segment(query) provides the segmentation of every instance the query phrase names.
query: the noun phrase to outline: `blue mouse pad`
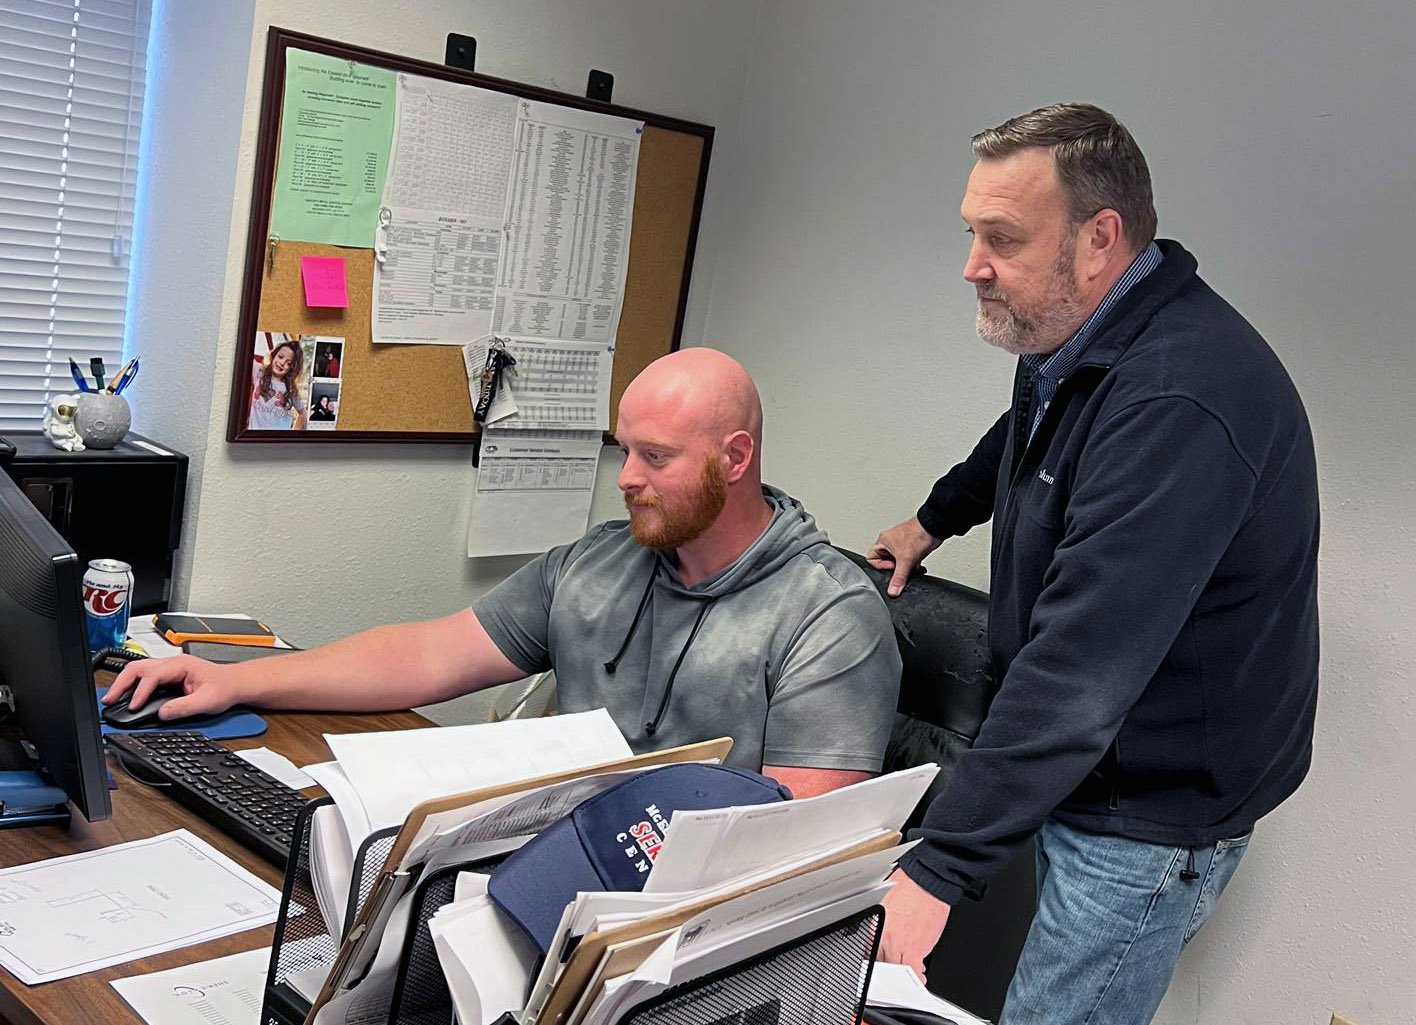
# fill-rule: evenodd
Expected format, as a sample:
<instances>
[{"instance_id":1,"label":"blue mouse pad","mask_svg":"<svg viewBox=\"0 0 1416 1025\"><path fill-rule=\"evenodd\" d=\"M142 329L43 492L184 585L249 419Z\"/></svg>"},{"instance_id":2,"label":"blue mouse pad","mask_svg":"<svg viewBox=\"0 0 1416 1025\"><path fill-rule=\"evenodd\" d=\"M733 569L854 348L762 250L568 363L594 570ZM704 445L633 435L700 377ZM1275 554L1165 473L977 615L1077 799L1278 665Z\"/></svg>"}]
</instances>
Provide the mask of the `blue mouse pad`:
<instances>
[{"instance_id":1,"label":"blue mouse pad","mask_svg":"<svg viewBox=\"0 0 1416 1025\"><path fill-rule=\"evenodd\" d=\"M213 740L233 739L260 735L266 731L267 724L263 717L253 712L237 709L232 709L215 716L183 721L132 731L123 730L100 721L102 735L118 732L174 731L196 731ZM100 699L106 693L106 689L97 692L96 698ZM105 706L99 703L100 717Z\"/></svg>"}]
</instances>

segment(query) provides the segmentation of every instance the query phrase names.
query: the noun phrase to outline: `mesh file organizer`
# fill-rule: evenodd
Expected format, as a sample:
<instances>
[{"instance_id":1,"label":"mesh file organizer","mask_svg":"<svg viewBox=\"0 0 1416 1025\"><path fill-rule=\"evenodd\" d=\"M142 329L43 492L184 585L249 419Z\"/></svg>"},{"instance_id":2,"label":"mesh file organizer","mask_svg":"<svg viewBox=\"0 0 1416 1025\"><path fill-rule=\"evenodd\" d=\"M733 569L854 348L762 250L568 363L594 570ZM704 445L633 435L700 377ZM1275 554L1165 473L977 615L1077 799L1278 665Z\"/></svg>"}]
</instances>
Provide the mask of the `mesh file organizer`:
<instances>
[{"instance_id":1,"label":"mesh file organizer","mask_svg":"<svg viewBox=\"0 0 1416 1025\"><path fill-rule=\"evenodd\" d=\"M885 913L878 905L711 975L689 981L629 1010L617 1025L837 1025L859 1020ZM329 969L339 949L340 939L330 934L319 911L309 873L311 817L316 809L332 801L324 797L309 803L300 816L285 879L261 1018L262 1025L303 1025L311 1005L288 981L296 973ZM446 867L417 882L413 913L390 1005L383 1020L390 1025L444 1025L452 1020L452 1003L426 924L441 906L451 901L458 871L490 871L501 859L490 859L476 863ZM390 832L369 837L356 861L357 901L351 896L348 923L368 894L395 836Z\"/></svg>"},{"instance_id":2,"label":"mesh file organizer","mask_svg":"<svg viewBox=\"0 0 1416 1025\"><path fill-rule=\"evenodd\" d=\"M288 982L292 976L306 972L327 971L334 961L343 937L331 935L318 906L310 874L310 835L313 813L320 807L333 804L332 798L324 797L309 801L297 819L273 942L261 1019L262 1025L301 1025L309 1014L310 1002ZM346 931L370 892L397 834L397 829L388 829L373 834L361 844L352 869L354 880L344 921Z\"/></svg>"},{"instance_id":3,"label":"mesh file organizer","mask_svg":"<svg viewBox=\"0 0 1416 1025\"><path fill-rule=\"evenodd\" d=\"M388 1020L391 1025L445 1025L452 1020L453 1007L451 995L427 924L442 906L452 902L458 873L466 871L489 873L505 859L504 855L472 863L444 867L421 879L415 891L410 927L405 937Z\"/></svg>"},{"instance_id":4,"label":"mesh file organizer","mask_svg":"<svg viewBox=\"0 0 1416 1025\"><path fill-rule=\"evenodd\" d=\"M884 909L877 905L720 971L676 986L643 1004L629 1008L616 1025L847 1025L860 1020L884 917Z\"/></svg>"}]
</instances>

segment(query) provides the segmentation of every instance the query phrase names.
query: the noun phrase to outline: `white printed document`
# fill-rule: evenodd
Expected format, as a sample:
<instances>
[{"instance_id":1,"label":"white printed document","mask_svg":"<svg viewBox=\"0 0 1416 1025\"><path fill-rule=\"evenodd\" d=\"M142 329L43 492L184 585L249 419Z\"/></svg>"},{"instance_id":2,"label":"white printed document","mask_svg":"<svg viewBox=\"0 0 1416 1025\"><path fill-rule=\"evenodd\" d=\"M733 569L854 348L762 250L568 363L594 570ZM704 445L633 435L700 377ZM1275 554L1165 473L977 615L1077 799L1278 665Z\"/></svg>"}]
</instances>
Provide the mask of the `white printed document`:
<instances>
[{"instance_id":1,"label":"white printed document","mask_svg":"<svg viewBox=\"0 0 1416 1025\"><path fill-rule=\"evenodd\" d=\"M909 966L876 961L872 969L866 1004L889 1008L901 1008L929 1012L954 1025L988 1025L985 1021L929 991Z\"/></svg>"},{"instance_id":2,"label":"white printed document","mask_svg":"<svg viewBox=\"0 0 1416 1025\"><path fill-rule=\"evenodd\" d=\"M516 363L503 371L497 397L488 413L488 423L503 428L537 428L606 431L609 427L609 410L613 364L613 345L597 342L556 341L528 338L506 338L501 341ZM485 341L471 343L464 347L464 364L468 376L470 397L475 408L479 397L480 377L487 360L488 346ZM498 410L504 392L515 395L509 415L503 416Z\"/></svg>"},{"instance_id":3,"label":"white printed document","mask_svg":"<svg viewBox=\"0 0 1416 1025\"><path fill-rule=\"evenodd\" d=\"M280 893L188 830L180 829L160 836L0 870L0 964L29 985L61 979L270 924L277 917Z\"/></svg>"},{"instance_id":4,"label":"white printed document","mask_svg":"<svg viewBox=\"0 0 1416 1025\"><path fill-rule=\"evenodd\" d=\"M601 710L536 719L407 730L323 736L360 801L361 816L369 826L357 835L356 845L368 832L401 824L416 805L435 798L632 757L632 752L608 712Z\"/></svg>"},{"instance_id":5,"label":"white printed document","mask_svg":"<svg viewBox=\"0 0 1416 1025\"><path fill-rule=\"evenodd\" d=\"M642 122L520 99L506 211L507 244L501 264L494 331L499 335L612 342L618 325L627 271Z\"/></svg>"},{"instance_id":6,"label":"white printed document","mask_svg":"<svg viewBox=\"0 0 1416 1025\"><path fill-rule=\"evenodd\" d=\"M110 984L148 1025L258 1025L272 948L264 947L245 952L164 971L114 980Z\"/></svg>"},{"instance_id":7,"label":"white printed document","mask_svg":"<svg viewBox=\"0 0 1416 1025\"><path fill-rule=\"evenodd\" d=\"M761 805L676 813L643 889L647 892L696 890L757 870L762 866L776 866L830 849L849 846L874 836L900 829L938 772L937 764L928 764L870 779L811 798Z\"/></svg>"},{"instance_id":8,"label":"white printed document","mask_svg":"<svg viewBox=\"0 0 1416 1025\"><path fill-rule=\"evenodd\" d=\"M441 211L399 206L385 207L387 223L381 230L380 252L373 292L371 330L374 343L459 345L490 334L499 254L503 233L500 218L477 217L460 211Z\"/></svg>"},{"instance_id":9,"label":"white printed document","mask_svg":"<svg viewBox=\"0 0 1416 1025\"><path fill-rule=\"evenodd\" d=\"M504 220L518 103L514 95L402 73L397 76L395 125L378 235L371 327L374 343L461 344L490 335L505 227Z\"/></svg>"},{"instance_id":10,"label":"white printed document","mask_svg":"<svg viewBox=\"0 0 1416 1025\"><path fill-rule=\"evenodd\" d=\"M504 212L518 108L516 96L473 86L402 73L397 76L395 124L383 205L416 207L431 210L455 211L501 224Z\"/></svg>"},{"instance_id":11,"label":"white printed document","mask_svg":"<svg viewBox=\"0 0 1416 1025\"><path fill-rule=\"evenodd\" d=\"M602 441L600 431L505 430L498 426L485 428L468 534L468 557L479 557L543 552L554 546L578 539L587 529Z\"/></svg>"}]
</instances>

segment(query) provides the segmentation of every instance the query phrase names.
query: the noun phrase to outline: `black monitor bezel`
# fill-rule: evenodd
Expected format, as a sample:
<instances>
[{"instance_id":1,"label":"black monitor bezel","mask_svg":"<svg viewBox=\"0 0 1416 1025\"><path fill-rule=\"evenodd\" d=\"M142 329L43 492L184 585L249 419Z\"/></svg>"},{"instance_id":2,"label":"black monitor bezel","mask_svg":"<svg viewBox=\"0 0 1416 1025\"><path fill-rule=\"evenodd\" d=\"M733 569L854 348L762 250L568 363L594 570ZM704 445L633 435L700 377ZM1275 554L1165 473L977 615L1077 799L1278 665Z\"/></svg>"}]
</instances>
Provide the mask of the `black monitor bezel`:
<instances>
[{"instance_id":1,"label":"black monitor bezel","mask_svg":"<svg viewBox=\"0 0 1416 1025\"><path fill-rule=\"evenodd\" d=\"M88 822L110 819L112 806L89 653L82 597L83 568L76 553L11 479L0 472L0 611L0 682L9 687L15 704L14 716L25 739L34 747L45 770Z\"/></svg>"}]
</instances>

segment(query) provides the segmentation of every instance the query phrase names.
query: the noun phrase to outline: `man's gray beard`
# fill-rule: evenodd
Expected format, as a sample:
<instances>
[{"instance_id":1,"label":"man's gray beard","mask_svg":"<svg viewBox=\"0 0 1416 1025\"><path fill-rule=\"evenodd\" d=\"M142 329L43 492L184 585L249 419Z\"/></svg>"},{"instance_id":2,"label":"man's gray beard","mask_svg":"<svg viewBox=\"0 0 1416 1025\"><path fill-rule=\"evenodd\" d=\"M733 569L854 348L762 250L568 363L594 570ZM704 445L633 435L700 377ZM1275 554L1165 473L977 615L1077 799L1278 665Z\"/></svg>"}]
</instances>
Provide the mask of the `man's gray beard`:
<instances>
[{"instance_id":1,"label":"man's gray beard","mask_svg":"<svg viewBox=\"0 0 1416 1025\"><path fill-rule=\"evenodd\" d=\"M1022 319L1004 299L1005 319L987 318L980 298L976 316L976 329L982 341L1015 355L1054 352L1072 336L1085 320L1090 311L1068 280L1072 259L1071 252L1063 252L1054 268L1054 284L1061 282L1065 288L1065 294L1051 299L1035 320Z\"/></svg>"}]
</instances>

